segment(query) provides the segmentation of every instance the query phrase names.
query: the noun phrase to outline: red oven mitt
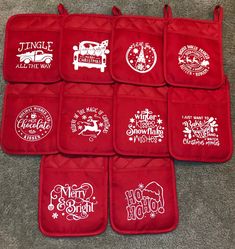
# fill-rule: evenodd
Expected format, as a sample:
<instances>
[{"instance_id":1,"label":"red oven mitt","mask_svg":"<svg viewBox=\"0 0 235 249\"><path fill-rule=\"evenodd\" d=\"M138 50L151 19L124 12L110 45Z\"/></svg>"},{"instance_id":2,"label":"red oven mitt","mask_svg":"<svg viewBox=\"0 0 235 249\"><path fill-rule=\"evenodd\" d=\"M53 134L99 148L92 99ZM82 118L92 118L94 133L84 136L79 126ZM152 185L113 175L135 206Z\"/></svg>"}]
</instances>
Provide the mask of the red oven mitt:
<instances>
[{"instance_id":1,"label":"red oven mitt","mask_svg":"<svg viewBox=\"0 0 235 249\"><path fill-rule=\"evenodd\" d=\"M231 126L230 107L229 84L226 79L226 83L220 88L216 90L201 90L182 88L175 88L173 87L169 89L168 108L169 147L170 153L175 159L192 161L213 162L223 162L229 160L232 154L232 137Z\"/></svg>"},{"instance_id":2,"label":"red oven mitt","mask_svg":"<svg viewBox=\"0 0 235 249\"><path fill-rule=\"evenodd\" d=\"M114 22L111 52L111 72L112 76L116 81L141 85L160 86L165 84L163 72L163 31L167 21L167 18L161 18L137 16L119 16Z\"/></svg>"},{"instance_id":3,"label":"red oven mitt","mask_svg":"<svg viewBox=\"0 0 235 249\"><path fill-rule=\"evenodd\" d=\"M33 82L48 83L55 82L60 80L59 71L59 46L61 26L60 24L64 15L61 13L63 15L49 14L20 14L10 17L7 23L6 28L3 71L5 80L13 82ZM61 4L58 8L61 9Z\"/></svg>"},{"instance_id":4,"label":"red oven mitt","mask_svg":"<svg viewBox=\"0 0 235 249\"><path fill-rule=\"evenodd\" d=\"M114 112L113 110L114 118L114 143L115 151L121 155L134 156L144 156L149 157L154 156L159 157L168 156L167 119L167 87L161 87L157 88L127 85L123 84L118 84L115 89L114 104Z\"/></svg>"},{"instance_id":5,"label":"red oven mitt","mask_svg":"<svg viewBox=\"0 0 235 249\"><path fill-rule=\"evenodd\" d=\"M165 46L164 50L165 64L165 78L168 83L175 86L189 87L210 89L214 89L220 87L224 81L222 54L222 28L223 10L221 6L216 6L214 12L214 20L197 20L182 18L175 18L169 19L169 23L165 30Z\"/></svg>"},{"instance_id":6,"label":"red oven mitt","mask_svg":"<svg viewBox=\"0 0 235 249\"><path fill-rule=\"evenodd\" d=\"M59 95L61 83L47 84L24 84L7 84L4 99L2 121L1 138L2 147L5 152L11 154L49 154L57 152L57 129L59 105Z\"/></svg>"},{"instance_id":7,"label":"red oven mitt","mask_svg":"<svg viewBox=\"0 0 235 249\"><path fill-rule=\"evenodd\" d=\"M73 83L65 83L62 90L61 99L60 118L59 125L58 142L59 150L64 153L70 154L107 155L114 155L113 149L112 128L112 103L113 89L112 85L79 84Z\"/></svg>"},{"instance_id":8,"label":"red oven mitt","mask_svg":"<svg viewBox=\"0 0 235 249\"><path fill-rule=\"evenodd\" d=\"M107 173L108 159L103 157L71 157L58 154L56 155L44 156L41 161L40 176L39 206L39 227L42 233L47 236L88 236L100 234L106 229L107 221L107 194L108 178Z\"/></svg>"},{"instance_id":9,"label":"red oven mitt","mask_svg":"<svg viewBox=\"0 0 235 249\"><path fill-rule=\"evenodd\" d=\"M74 15L69 15L64 20L60 51L60 72L63 78L68 81L77 82L104 83L112 83L113 81L110 75L109 62L110 64L110 42L112 27L112 18L111 16L91 14L72 14Z\"/></svg>"},{"instance_id":10,"label":"red oven mitt","mask_svg":"<svg viewBox=\"0 0 235 249\"><path fill-rule=\"evenodd\" d=\"M177 198L175 176L173 161L169 158L159 158L157 159L149 158L120 157L116 156L111 159L110 168L110 216L112 228L119 233L124 234L134 234L157 233L169 232L176 228L178 221L178 213Z\"/></svg>"}]
</instances>

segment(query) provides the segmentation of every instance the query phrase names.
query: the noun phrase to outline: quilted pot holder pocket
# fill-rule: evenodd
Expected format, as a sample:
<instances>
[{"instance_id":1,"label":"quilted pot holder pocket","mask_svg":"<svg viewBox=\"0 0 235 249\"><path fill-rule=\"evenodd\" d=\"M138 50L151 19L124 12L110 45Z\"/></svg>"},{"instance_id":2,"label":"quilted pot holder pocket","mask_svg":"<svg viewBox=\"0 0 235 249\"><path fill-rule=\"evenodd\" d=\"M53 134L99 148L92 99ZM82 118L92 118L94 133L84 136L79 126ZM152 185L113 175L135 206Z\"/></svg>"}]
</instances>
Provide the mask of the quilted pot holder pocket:
<instances>
[{"instance_id":1,"label":"quilted pot holder pocket","mask_svg":"<svg viewBox=\"0 0 235 249\"><path fill-rule=\"evenodd\" d=\"M58 140L58 146L60 151L64 153L71 154L106 155L113 155L112 130L113 130L112 123L112 103L113 89L112 85L79 84L73 83L65 83L62 91L60 113Z\"/></svg>"},{"instance_id":2,"label":"quilted pot holder pocket","mask_svg":"<svg viewBox=\"0 0 235 249\"><path fill-rule=\"evenodd\" d=\"M210 162L223 162L229 160L232 154L232 137L231 128L230 107L229 84L226 79L226 83L219 89L215 90L205 90L181 88L175 88L173 87L169 89L168 115L169 141L169 146L170 154L175 158L179 160Z\"/></svg>"},{"instance_id":3,"label":"quilted pot holder pocket","mask_svg":"<svg viewBox=\"0 0 235 249\"><path fill-rule=\"evenodd\" d=\"M13 82L38 82L42 83L55 82L60 80L59 71L59 49L61 22L64 15L48 14L21 14L10 17L6 26L5 49L3 69L5 80Z\"/></svg>"},{"instance_id":4,"label":"quilted pot holder pocket","mask_svg":"<svg viewBox=\"0 0 235 249\"><path fill-rule=\"evenodd\" d=\"M153 156L160 157L169 155L168 151L167 130L167 87L161 87L157 88L127 85L123 84L120 84L115 87L114 108L113 115L114 113L114 147L116 152L122 155L133 156L144 156L149 157Z\"/></svg>"},{"instance_id":5,"label":"quilted pot holder pocket","mask_svg":"<svg viewBox=\"0 0 235 249\"><path fill-rule=\"evenodd\" d=\"M160 86L165 84L164 80L163 71L163 32L166 22L165 18L146 17L136 16L120 16L115 19L112 38L111 59L111 72L112 76L116 81L147 86Z\"/></svg>"},{"instance_id":6,"label":"quilted pot holder pocket","mask_svg":"<svg viewBox=\"0 0 235 249\"><path fill-rule=\"evenodd\" d=\"M3 109L1 135L2 141L1 141L3 150L7 153L12 154L48 154L57 152L57 144L56 140L57 136L57 129L59 105L59 96L61 83L49 84L29 84L7 84L5 93Z\"/></svg>"},{"instance_id":7,"label":"quilted pot holder pocket","mask_svg":"<svg viewBox=\"0 0 235 249\"><path fill-rule=\"evenodd\" d=\"M109 63L110 57L110 42L112 27L112 17L110 16L90 14L84 14L82 15L74 14L72 15L68 15L64 22L62 36L60 51L60 71L64 80L75 82L105 83L112 83L112 79L110 75Z\"/></svg>"},{"instance_id":8,"label":"quilted pot holder pocket","mask_svg":"<svg viewBox=\"0 0 235 249\"><path fill-rule=\"evenodd\" d=\"M173 161L169 158L160 158L156 159L150 158L144 158L120 157L116 156L111 159L110 168L110 216L112 228L119 233L124 234L135 234L158 233L169 232L176 228L178 221L178 209L176 188L175 175Z\"/></svg>"},{"instance_id":9,"label":"quilted pot holder pocket","mask_svg":"<svg viewBox=\"0 0 235 249\"><path fill-rule=\"evenodd\" d=\"M213 89L220 87L224 83L222 45L222 26L223 10L221 6L216 6L214 12L214 21L206 20L197 20L182 18L175 18L169 19L169 22L165 30L165 46L164 50L165 62L165 76L166 80L169 84L177 86L198 88Z\"/></svg>"},{"instance_id":10,"label":"quilted pot holder pocket","mask_svg":"<svg viewBox=\"0 0 235 249\"><path fill-rule=\"evenodd\" d=\"M106 229L107 221L107 207L108 167L108 159L101 157L69 157L58 154L56 155L44 156L41 161L40 176L39 207L39 227L42 233L47 236L53 236L57 237L68 236L88 236L100 234Z\"/></svg>"}]
</instances>

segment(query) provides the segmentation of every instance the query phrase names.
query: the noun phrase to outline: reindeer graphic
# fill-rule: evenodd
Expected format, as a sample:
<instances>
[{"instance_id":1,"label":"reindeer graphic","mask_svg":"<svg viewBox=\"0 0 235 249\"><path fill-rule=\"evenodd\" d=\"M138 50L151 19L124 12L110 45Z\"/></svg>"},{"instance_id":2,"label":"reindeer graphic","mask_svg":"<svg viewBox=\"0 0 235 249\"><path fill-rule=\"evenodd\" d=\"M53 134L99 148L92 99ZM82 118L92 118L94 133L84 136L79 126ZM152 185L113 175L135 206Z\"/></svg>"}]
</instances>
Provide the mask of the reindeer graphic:
<instances>
[{"instance_id":1,"label":"reindeer graphic","mask_svg":"<svg viewBox=\"0 0 235 249\"><path fill-rule=\"evenodd\" d=\"M101 132L101 131L98 126L98 124L100 117L96 115L94 115L95 118L99 118L96 120L92 118L94 117L90 116L88 117L87 121L78 121L77 123L80 127L80 125L84 125L84 127L78 135L89 136L89 141L94 141L94 140ZM84 133L88 131L88 132L92 132L92 134Z\"/></svg>"},{"instance_id":2,"label":"reindeer graphic","mask_svg":"<svg viewBox=\"0 0 235 249\"><path fill-rule=\"evenodd\" d=\"M194 56L187 56L186 58L186 62L190 64L199 64L199 60Z\"/></svg>"},{"instance_id":3,"label":"reindeer graphic","mask_svg":"<svg viewBox=\"0 0 235 249\"><path fill-rule=\"evenodd\" d=\"M185 62L185 60L180 58L179 56L178 60L178 64L184 64Z\"/></svg>"},{"instance_id":4,"label":"reindeer graphic","mask_svg":"<svg viewBox=\"0 0 235 249\"><path fill-rule=\"evenodd\" d=\"M205 67L209 66L209 61L208 60L204 60L201 62L201 66Z\"/></svg>"}]
</instances>

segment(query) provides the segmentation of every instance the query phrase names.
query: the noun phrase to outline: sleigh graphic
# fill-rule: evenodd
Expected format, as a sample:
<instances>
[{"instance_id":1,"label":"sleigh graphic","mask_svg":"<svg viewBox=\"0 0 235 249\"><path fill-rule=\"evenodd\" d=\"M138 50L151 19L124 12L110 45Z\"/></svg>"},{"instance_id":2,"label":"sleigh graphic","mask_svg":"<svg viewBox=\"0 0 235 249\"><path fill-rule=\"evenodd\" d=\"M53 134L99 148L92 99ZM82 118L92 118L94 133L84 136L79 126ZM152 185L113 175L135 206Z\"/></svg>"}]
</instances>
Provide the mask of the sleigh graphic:
<instances>
[{"instance_id":1,"label":"sleigh graphic","mask_svg":"<svg viewBox=\"0 0 235 249\"><path fill-rule=\"evenodd\" d=\"M27 52L23 54L21 54L15 55L20 58L20 62L24 62L25 64L29 64L31 62L44 62L48 64L52 61L53 57L53 55L48 53L45 53L41 50L35 50L37 51Z\"/></svg>"},{"instance_id":2,"label":"sleigh graphic","mask_svg":"<svg viewBox=\"0 0 235 249\"><path fill-rule=\"evenodd\" d=\"M196 122L198 121L193 122L190 120L183 123L185 125L185 129L183 132L187 134L188 134L188 138L191 139L193 134L196 137L202 139L207 137L214 133L214 129L219 126L218 125L213 117L210 117L207 121L203 122Z\"/></svg>"},{"instance_id":3,"label":"sleigh graphic","mask_svg":"<svg viewBox=\"0 0 235 249\"><path fill-rule=\"evenodd\" d=\"M110 51L107 48L108 44L108 40L105 40L100 43L91 41L84 41L80 42L79 47L77 46L73 46L74 53L73 56L73 60L74 70L78 70L80 68L78 67L95 68L100 69L100 72L104 72L106 67L107 55Z\"/></svg>"}]
</instances>

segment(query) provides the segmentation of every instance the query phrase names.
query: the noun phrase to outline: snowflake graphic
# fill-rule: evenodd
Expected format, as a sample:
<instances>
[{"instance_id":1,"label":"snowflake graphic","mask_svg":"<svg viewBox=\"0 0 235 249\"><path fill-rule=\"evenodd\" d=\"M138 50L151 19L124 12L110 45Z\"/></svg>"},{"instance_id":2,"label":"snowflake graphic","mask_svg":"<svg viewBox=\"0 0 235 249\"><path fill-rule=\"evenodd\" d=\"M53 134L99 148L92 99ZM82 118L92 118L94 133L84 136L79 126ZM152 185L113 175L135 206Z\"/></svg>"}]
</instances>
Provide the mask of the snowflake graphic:
<instances>
[{"instance_id":1,"label":"snowflake graphic","mask_svg":"<svg viewBox=\"0 0 235 249\"><path fill-rule=\"evenodd\" d=\"M135 121L134 117L133 119L132 117L130 120L131 123L134 123Z\"/></svg>"},{"instance_id":2,"label":"snowflake graphic","mask_svg":"<svg viewBox=\"0 0 235 249\"><path fill-rule=\"evenodd\" d=\"M99 123L99 127L103 127L103 123Z\"/></svg>"},{"instance_id":3,"label":"snowflake graphic","mask_svg":"<svg viewBox=\"0 0 235 249\"><path fill-rule=\"evenodd\" d=\"M159 125L163 123L163 120L159 118L158 120L157 118L157 122Z\"/></svg>"},{"instance_id":4,"label":"snowflake graphic","mask_svg":"<svg viewBox=\"0 0 235 249\"><path fill-rule=\"evenodd\" d=\"M156 214L152 212L150 215L150 219L151 217L152 219L156 217Z\"/></svg>"},{"instance_id":5,"label":"snowflake graphic","mask_svg":"<svg viewBox=\"0 0 235 249\"><path fill-rule=\"evenodd\" d=\"M144 184L142 183L141 182L138 186L139 189L143 189L144 188Z\"/></svg>"},{"instance_id":6,"label":"snowflake graphic","mask_svg":"<svg viewBox=\"0 0 235 249\"><path fill-rule=\"evenodd\" d=\"M142 64L138 64L137 67L138 70L143 71L144 67L144 65Z\"/></svg>"},{"instance_id":7,"label":"snowflake graphic","mask_svg":"<svg viewBox=\"0 0 235 249\"><path fill-rule=\"evenodd\" d=\"M83 120L86 120L87 118L86 114L85 116L84 114L82 117Z\"/></svg>"},{"instance_id":8,"label":"snowflake graphic","mask_svg":"<svg viewBox=\"0 0 235 249\"><path fill-rule=\"evenodd\" d=\"M52 216L53 219L57 219L58 218L58 214L57 213L53 213Z\"/></svg>"}]
</instances>

